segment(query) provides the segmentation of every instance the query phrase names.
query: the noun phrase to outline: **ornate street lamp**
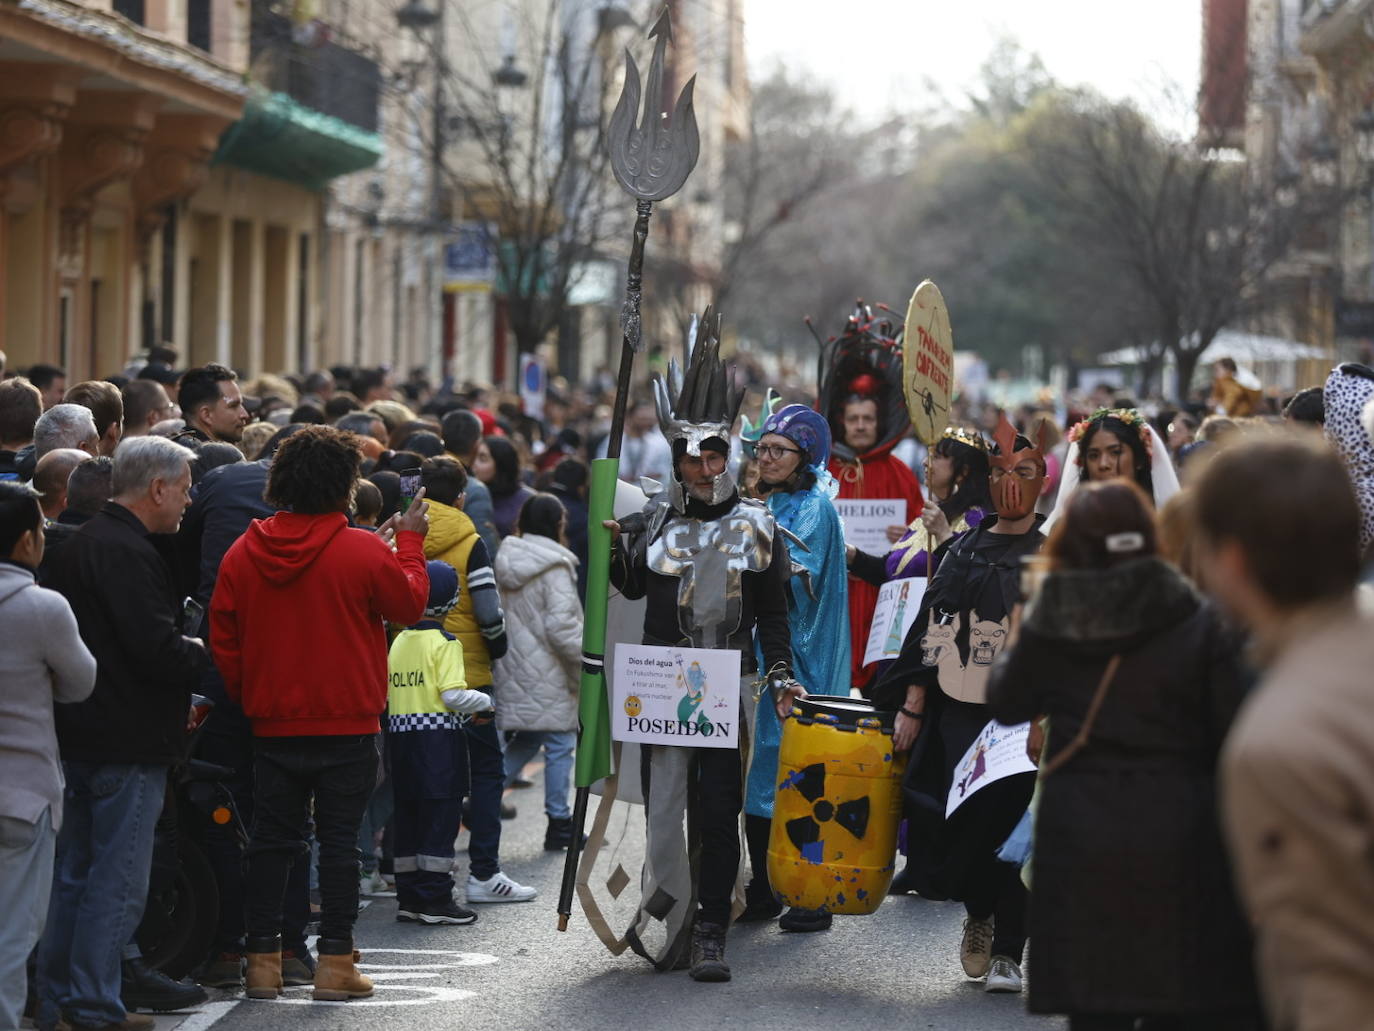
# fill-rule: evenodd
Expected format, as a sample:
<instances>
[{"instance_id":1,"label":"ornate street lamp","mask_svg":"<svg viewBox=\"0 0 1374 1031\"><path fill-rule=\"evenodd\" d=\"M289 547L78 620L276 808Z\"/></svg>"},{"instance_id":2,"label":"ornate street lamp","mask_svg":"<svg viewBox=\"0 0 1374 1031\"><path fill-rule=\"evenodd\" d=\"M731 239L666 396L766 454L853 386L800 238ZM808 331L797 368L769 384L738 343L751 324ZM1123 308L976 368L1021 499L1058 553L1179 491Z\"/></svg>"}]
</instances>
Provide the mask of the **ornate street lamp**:
<instances>
[{"instance_id":1,"label":"ornate street lamp","mask_svg":"<svg viewBox=\"0 0 1374 1031\"><path fill-rule=\"evenodd\" d=\"M1324 189L1337 185L1339 173L1339 151L1328 137L1323 137L1314 144L1310 152L1309 169L1313 184Z\"/></svg>"},{"instance_id":2,"label":"ornate street lamp","mask_svg":"<svg viewBox=\"0 0 1374 1031\"><path fill-rule=\"evenodd\" d=\"M1361 162L1366 165L1374 165L1374 108L1368 107L1353 121L1357 154Z\"/></svg>"},{"instance_id":3,"label":"ornate street lamp","mask_svg":"<svg viewBox=\"0 0 1374 1031\"><path fill-rule=\"evenodd\" d=\"M397 10L395 15L398 25L404 29L419 33L431 27L437 23L440 17L439 11L426 5L422 0L409 0Z\"/></svg>"},{"instance_id":4,"label":"ornate street lamp","mask_svg":"<svg viewBox=\"0 0 1374 1031\"><path fill-rule=\"evenodd\" d=\"M493 72L492 78L495 85L506 88L521 88L525 86L529 76L517 67L514 53L508 53L504 57L500 68Z\"/></svg>"},{"instance_id":5,"label":"ornate street lamp","mask_svg":"<svg viewBox=\"0 0 1374 1031\"><path fill-rule=\"evenodd\" d=\"M1278 176L1275 181L1275 199L1280 206L1286 208L1292 208L1297 202L1299 198L1299 191L1298 187L1299 177L1295 172L1289 171Z\"/></svg>"}]
</instances>

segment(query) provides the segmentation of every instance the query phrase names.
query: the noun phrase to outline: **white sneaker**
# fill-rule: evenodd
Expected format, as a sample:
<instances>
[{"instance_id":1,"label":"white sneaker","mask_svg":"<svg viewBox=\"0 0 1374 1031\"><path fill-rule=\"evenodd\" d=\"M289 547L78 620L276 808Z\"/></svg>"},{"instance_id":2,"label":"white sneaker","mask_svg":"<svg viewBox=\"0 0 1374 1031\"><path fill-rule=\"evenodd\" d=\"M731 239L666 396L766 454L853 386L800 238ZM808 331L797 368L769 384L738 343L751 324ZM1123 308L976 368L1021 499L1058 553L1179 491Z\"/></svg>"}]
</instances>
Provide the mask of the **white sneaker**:
<instances>
[{"instance_id":1,"label":"white sneaker","mask_svg":"<svg viewBox=\"0 0 1374 1031\"><path fill-rule=\"evenodd\" d=\"M960 954L962 967L967 975L972 978L979 978L988 973L991 960L991 948L994 929L993 923L990 919L986 920L967 918L964 923Z\"/></svg>"},{"instance_id":2,"label":"white sneaker","mask_svg":"<svg viewBox=\"0 0 1374 1031\"><path fill-rule=\"evenodd\" d=\"M476 903L522 902L536 899L538 892L534 887L519 885L499 870L489 879L482 881L470 875L467 882L466 900L469 904Z\"/></svg>"},{"instance_id":3,"label":"white sneaker","mask_svg":"<svg viewBox=\"0 0 1374 1031\"><path fill-rule=\"evenodd\" d=\"M374 897L384 897L394 895L394 888L379 871L374 871L370 874L366 873L360 874L360 895Z\"/></svg>"},{"instance_id":4,"label":"white sneaker","mask_svg":"<svg viewBox=\"0 0 1374 1031\"><path fill-rule=\"evenodd\" d=\"M1019 965L1007 957L997 955L991 959L990 967L985 986L985 991L991 993L1021 993L1023 986L1022 972Z\"/></svg>"}]
</instances>

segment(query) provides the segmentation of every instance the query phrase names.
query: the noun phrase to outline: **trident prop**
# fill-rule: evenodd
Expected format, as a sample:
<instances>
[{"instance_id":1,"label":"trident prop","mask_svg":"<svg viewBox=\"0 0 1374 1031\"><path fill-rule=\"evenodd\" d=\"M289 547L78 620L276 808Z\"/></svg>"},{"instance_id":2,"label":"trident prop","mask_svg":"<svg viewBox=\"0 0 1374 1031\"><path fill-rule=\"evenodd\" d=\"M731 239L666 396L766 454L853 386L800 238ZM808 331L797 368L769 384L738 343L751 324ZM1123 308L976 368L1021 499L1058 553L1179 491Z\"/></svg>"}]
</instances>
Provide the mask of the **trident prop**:
<instances>
[{"instance_id":1,"label":"trident prop","mask_svg":"<svg viewBox=\"0 0 1374 1031\"><path fill-rule=\"evenodd\" d=\"M591 784L610 775L610 720L604 668L611 539L602 522L612 518L624 426L635 354L642 349L641 305L643 261L653 203L679 192L697 162L700 141L693 105L695 76L685 84L670 116L663 106L664 62L667 46L673 39L667 7L648 34L656 41L647 77L642 120L634 125L640 108L641 82L639 69L627 49L625 85L609 124L609 157L617 181L637 202L625 297L621 312L622 350L606 458L593 462L588 517L588 577L584 628L573 832L566 859L558 905L559 931L567 930L575 888Z\"/></svg>"}]
</instances>

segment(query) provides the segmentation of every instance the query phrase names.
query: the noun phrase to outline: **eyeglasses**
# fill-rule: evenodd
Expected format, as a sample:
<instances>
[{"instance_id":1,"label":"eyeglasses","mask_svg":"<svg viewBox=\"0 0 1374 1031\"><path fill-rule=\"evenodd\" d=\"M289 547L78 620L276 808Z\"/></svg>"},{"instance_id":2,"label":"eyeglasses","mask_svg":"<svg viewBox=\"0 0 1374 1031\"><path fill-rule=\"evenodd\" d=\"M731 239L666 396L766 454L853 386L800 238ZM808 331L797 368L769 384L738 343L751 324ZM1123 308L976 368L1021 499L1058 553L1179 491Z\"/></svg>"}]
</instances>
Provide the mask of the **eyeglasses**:
<instances>
[{"instance_id":1,"label":"eyeglasses","mask_svg":"<svg viewBox=\"0 0 1374 1031\"><path fill-rule=\"evenodd\" d=\"M799 454L803 453L799 449L789 448L779 445L773 445L760 445L756 446L756 454L760 457L766 457L772 460L781 460L785 454Z\"/></svg>"}]
</instances>

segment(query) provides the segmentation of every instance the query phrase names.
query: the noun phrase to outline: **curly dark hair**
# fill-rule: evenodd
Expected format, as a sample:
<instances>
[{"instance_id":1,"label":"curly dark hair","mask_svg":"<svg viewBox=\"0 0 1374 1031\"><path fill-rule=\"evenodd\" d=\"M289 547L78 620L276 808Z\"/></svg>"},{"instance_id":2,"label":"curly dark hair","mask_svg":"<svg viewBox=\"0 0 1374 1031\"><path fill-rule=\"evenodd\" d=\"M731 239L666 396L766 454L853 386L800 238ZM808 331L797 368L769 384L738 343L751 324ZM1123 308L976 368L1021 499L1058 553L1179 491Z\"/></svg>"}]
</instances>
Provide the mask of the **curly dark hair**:
<instances>
[{"instance_id":1,"label":"curly dark hair","mask_svg":"<svg viewBox=\"0 0 1374 1031\"><path fill-rule=\"evenodd\" d=\"M356 435L332 427L316 425L303 428L282 442L271 465L264 497L267 502L279 509L306 514L320 514L348 511L354 484L358 478L361 460L360 442Z\"/></svg>"}]
</instances>

